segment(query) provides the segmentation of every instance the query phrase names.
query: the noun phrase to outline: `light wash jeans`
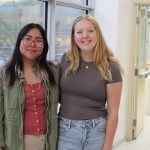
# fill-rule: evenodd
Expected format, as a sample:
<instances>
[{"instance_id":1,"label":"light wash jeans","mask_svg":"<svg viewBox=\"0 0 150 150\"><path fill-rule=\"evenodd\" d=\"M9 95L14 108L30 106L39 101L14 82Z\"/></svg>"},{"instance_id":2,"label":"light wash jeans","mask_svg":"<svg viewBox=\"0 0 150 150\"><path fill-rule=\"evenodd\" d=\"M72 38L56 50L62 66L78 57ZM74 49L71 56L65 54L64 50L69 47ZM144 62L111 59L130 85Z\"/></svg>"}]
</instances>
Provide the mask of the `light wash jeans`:
<instances>
[{"instance_id":1,"label":"light wash jeans","mask_svg":"<svg viewBox=\"0 0 150 150\"><path fill-rule=\"evenodd\" d=\"M106 129L106 118L101 117L99 118L88 120L79 121L77 120L72 120L60 117L59 118L59 126L58 145L58 150L102 150L104 142L105 135Z\"/></svg>"}]
</instances>

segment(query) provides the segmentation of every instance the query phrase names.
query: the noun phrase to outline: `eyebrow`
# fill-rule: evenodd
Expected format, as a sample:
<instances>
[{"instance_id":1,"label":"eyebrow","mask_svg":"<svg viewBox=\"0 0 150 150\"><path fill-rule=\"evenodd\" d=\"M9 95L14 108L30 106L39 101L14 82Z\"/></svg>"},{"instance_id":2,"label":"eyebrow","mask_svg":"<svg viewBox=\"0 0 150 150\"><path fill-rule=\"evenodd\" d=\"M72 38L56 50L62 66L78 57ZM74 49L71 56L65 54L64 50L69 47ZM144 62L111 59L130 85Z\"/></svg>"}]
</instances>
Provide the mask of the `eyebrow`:
<instances>
[{"instance_id":1,"label":"eyebrow","mask_svg":"<svg viewBox=\"0 0 150 150\"><path fill-rule=\"evenodd\" d=\"M33 38L31 35L26 34L25 36L27 36ZM37 40L37 38L44 39L42 37L35 37Z\"/></svg>"}]
</instances>

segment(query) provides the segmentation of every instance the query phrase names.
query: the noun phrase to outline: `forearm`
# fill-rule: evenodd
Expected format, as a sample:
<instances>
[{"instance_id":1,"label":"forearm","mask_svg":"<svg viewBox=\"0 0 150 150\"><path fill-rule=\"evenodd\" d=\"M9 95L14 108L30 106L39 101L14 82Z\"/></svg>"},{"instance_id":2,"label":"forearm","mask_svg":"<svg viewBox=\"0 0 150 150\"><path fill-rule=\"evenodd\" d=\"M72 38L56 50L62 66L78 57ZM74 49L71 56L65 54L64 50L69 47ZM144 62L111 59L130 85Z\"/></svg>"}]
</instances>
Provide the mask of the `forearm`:
<instances>
[{"instance_id":1,"label":"forearm","mask_svg":"<svg viewBox=\"0 0 150 150\"><path fill-rule=\"evenodd\" d=\"M112 150L112 146L114 138L118 123L118 114L114 114L116 113L112 114L108 114L107 122L106 129L105 141L104 142L103 150Z\"/></svg>"}]
</instances>

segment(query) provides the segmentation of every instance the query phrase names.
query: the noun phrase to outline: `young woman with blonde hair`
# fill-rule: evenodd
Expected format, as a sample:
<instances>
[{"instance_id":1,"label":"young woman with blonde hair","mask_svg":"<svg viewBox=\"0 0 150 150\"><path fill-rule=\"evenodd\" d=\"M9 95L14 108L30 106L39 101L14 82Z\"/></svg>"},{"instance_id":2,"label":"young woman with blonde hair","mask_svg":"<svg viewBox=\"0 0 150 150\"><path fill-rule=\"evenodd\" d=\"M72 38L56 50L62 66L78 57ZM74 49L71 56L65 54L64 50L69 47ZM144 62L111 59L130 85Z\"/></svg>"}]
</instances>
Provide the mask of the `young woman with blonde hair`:
<instances>
[{"instance_id":1,"label":"young woman with blonde hair","mask_svg":"<svg viewBox=\"0 0 150 150\"><path fill-rule=\"evenodd\" d=\"M73 24L71 34L71 48L63 55L60 63L62 76L60 81L61 87L61 99L60 103L61 105L59 115L59 125L58 146L58 150L111 150L117 126L118 120L118 113L120 101L122 86L122 78L121 74L122 70L119 63L111 51L108 47L104 39L101 31L99 26L97 22L93 17L89 16L81 16L76 18Z\"/></svg>"}]
</instances>

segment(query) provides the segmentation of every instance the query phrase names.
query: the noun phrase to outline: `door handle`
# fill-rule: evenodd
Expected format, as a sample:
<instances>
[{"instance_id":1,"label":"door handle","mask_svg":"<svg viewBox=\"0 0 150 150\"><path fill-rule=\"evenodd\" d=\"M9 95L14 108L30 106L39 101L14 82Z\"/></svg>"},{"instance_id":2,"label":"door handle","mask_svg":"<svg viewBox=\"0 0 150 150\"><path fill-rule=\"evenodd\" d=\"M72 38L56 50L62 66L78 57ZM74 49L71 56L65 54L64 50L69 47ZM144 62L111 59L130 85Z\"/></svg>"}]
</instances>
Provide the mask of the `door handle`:
<instances>
[{"instance_id":1,"label":"door handle","mask_svg":"<svg viewBox=\"0 0 150 150\"><path fill-rule=\"evenodd\" d=\"M148 78L148 77L150 74L150 69L146 68L141 68L143 69L135 69L135 76L141 78Z\"/></svg>"}]
</instances>

